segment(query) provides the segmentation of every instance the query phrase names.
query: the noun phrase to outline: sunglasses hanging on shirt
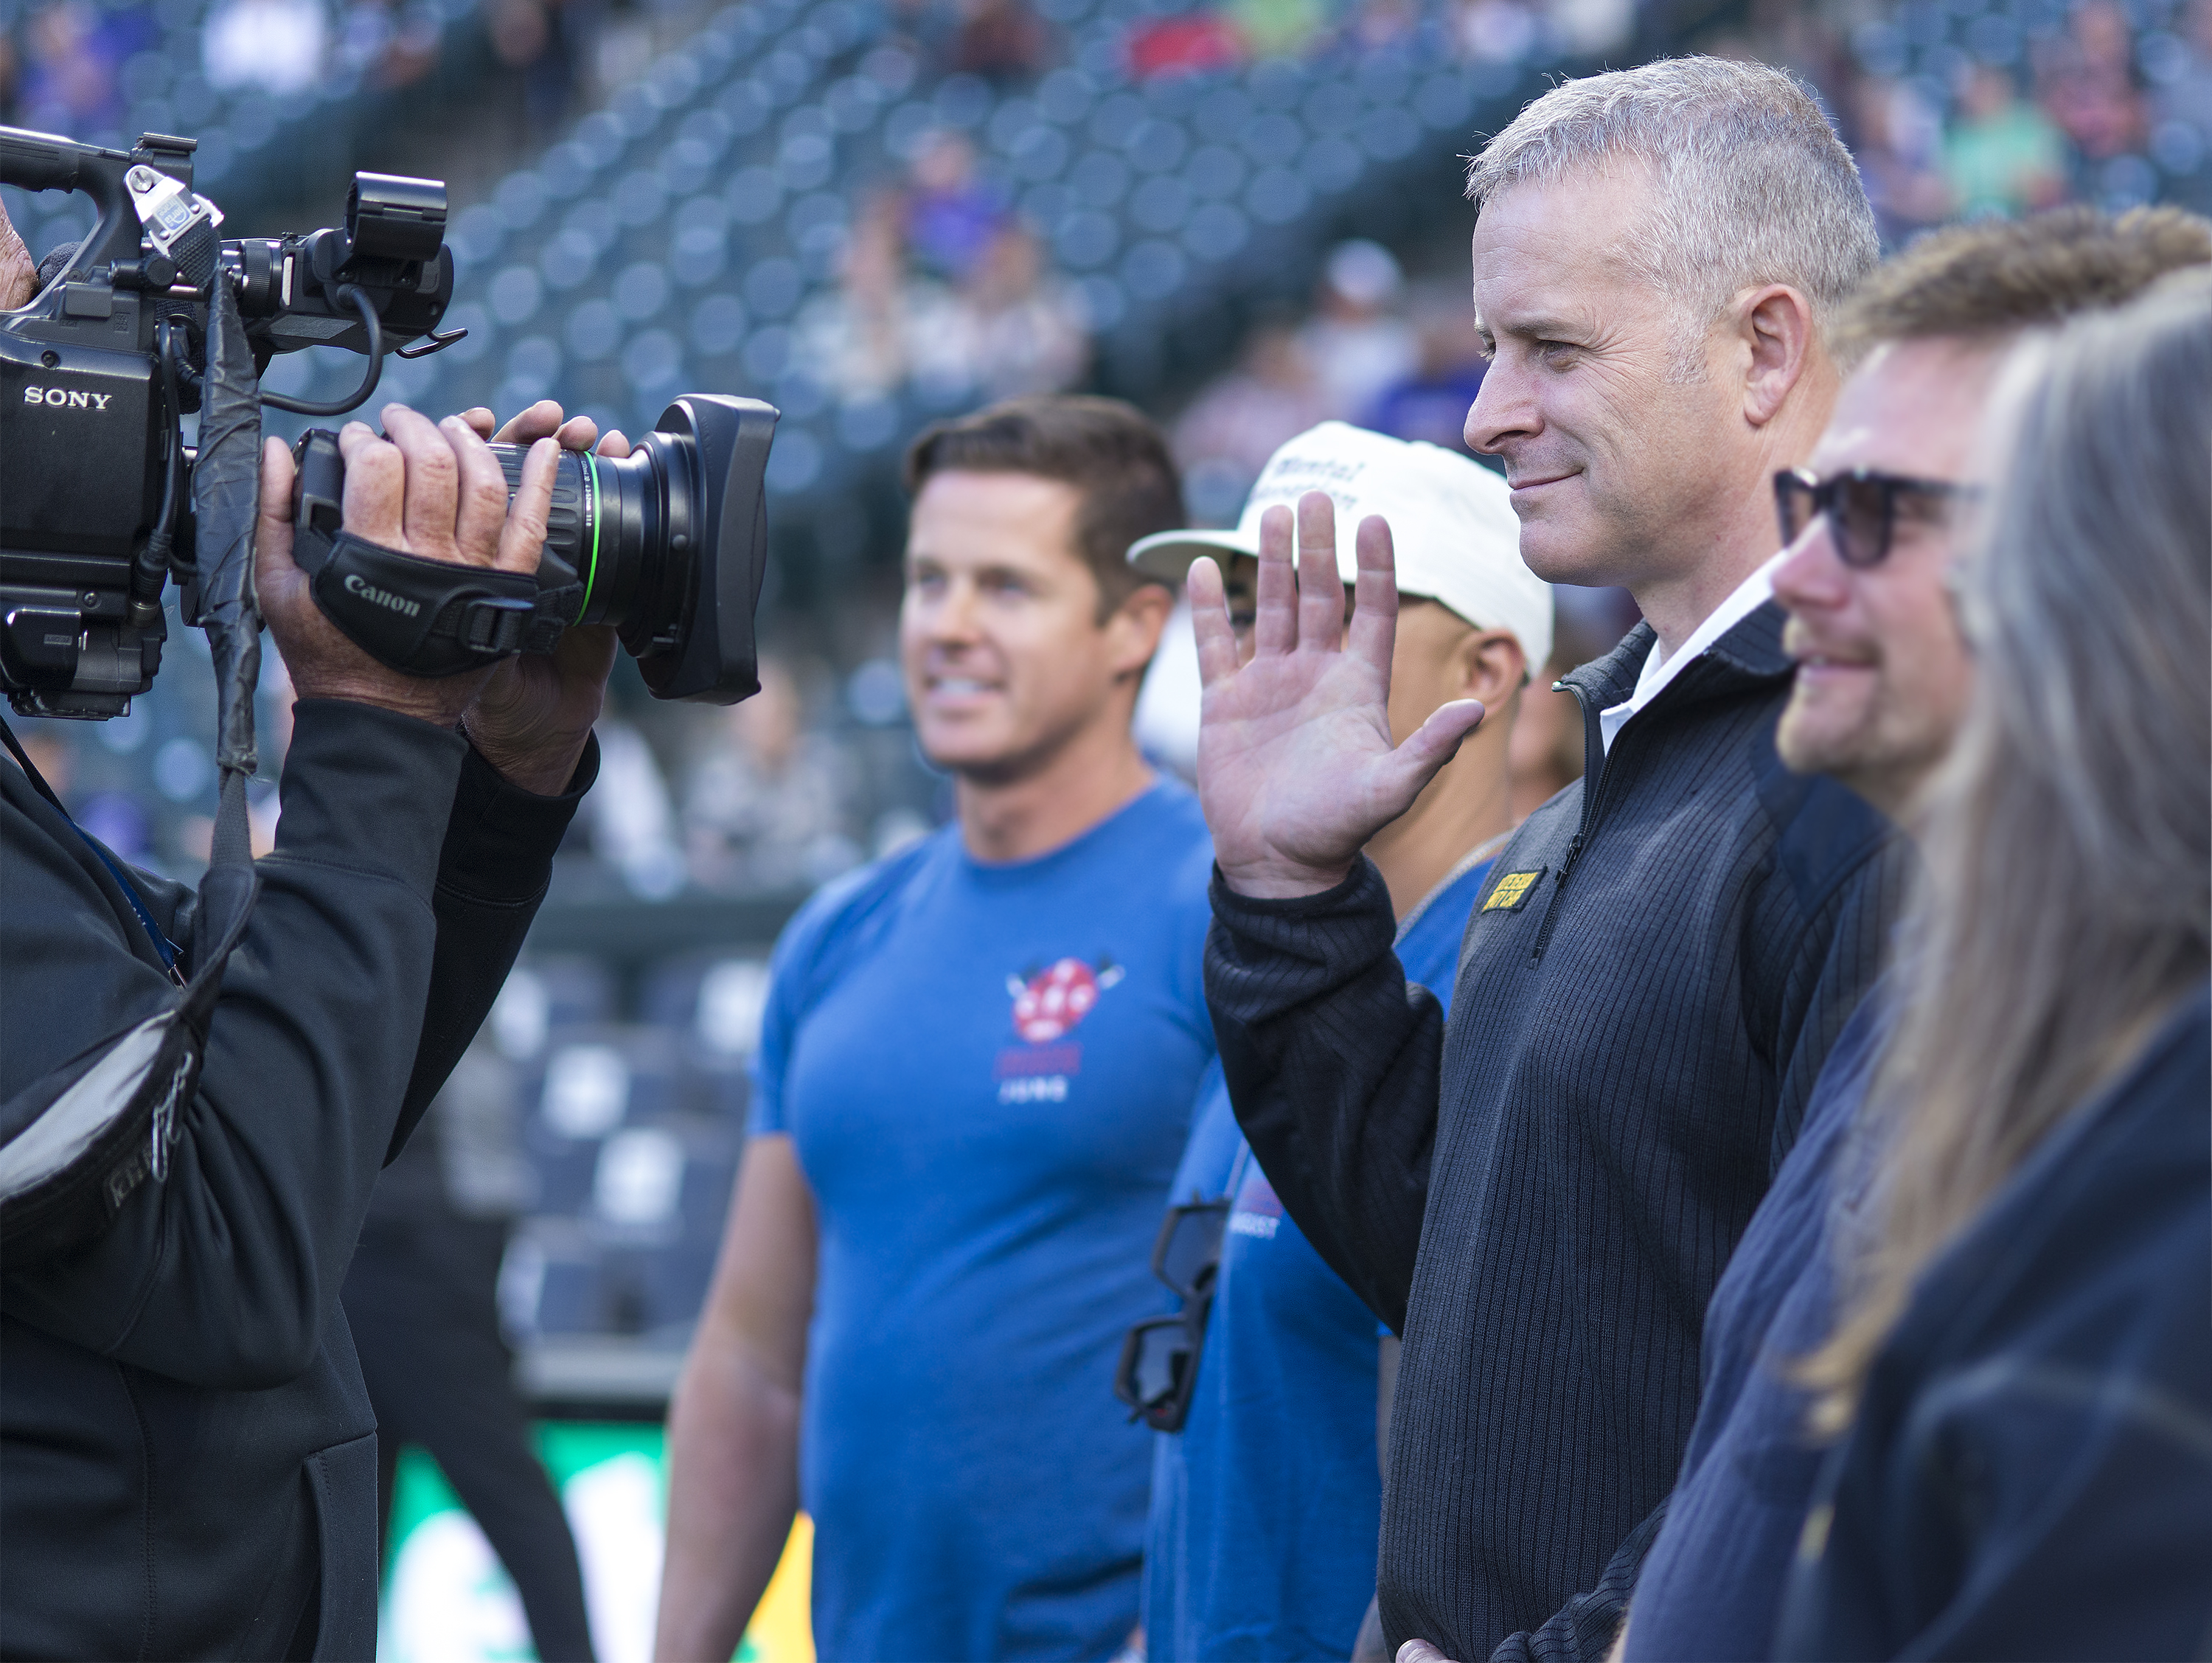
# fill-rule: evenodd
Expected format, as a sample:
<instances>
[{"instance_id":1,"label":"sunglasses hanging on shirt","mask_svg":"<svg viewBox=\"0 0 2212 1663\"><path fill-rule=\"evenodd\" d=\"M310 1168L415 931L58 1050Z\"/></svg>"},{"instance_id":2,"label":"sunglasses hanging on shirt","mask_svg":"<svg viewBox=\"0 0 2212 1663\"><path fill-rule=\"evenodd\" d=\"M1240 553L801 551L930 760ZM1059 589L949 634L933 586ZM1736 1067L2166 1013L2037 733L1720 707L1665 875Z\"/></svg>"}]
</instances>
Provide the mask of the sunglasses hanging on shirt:
<instances>
[{"instance_id":1,"label":"sunglasses hanging on shirt","mask_svg":"<svg viewBox=\"0 0 2212 1663\"><path fill-rule=\"evenodd\" d=\"M1231 1203L1226 1197L1210 1202L1197 1201L1170 1207L1155 1245L1152 1263L1154 1274L1183 1301L1181 1313L1137 1323L1127 1335L1116 1370L1115 1395L1132 1409L1131 1420L1142 1419L1157 1431L1180 1432L1185 1422L1194 1386Z\"/></svg>"}]
</instances>

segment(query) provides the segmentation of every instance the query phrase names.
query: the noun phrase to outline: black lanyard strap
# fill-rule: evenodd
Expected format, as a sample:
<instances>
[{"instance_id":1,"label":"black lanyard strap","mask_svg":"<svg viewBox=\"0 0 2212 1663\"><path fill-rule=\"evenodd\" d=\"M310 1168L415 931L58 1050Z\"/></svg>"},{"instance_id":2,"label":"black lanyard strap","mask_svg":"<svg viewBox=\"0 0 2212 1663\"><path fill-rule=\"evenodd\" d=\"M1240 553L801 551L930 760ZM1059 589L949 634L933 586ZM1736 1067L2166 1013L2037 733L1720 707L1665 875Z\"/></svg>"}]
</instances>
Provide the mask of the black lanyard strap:
<instances>
[{"instance_id":1,"label":"black lanyard strap","mask_svg":"<svg viewBox=\"0 0 2212 1663\"><path fill-rule=\"evenodd\" d=\"M27 777L34 789L58 813L111 874L123 891L167 974L181 987L185 980L177 962L181 950L159 927L146 900L125 868L103 845L79 825L31 759L6 722L0 718L0 740Z\"/></svg>"}]
</instances>

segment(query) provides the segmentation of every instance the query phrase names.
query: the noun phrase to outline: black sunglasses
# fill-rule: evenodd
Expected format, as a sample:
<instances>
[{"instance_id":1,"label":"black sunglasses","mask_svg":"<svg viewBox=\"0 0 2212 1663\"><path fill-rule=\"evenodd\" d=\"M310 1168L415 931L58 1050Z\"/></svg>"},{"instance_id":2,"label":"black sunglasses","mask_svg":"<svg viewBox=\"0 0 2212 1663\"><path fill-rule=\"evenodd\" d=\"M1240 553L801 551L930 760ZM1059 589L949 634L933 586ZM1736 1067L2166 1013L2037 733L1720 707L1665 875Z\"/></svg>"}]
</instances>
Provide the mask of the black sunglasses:
<instances>
[{"instance_id":1,"label":"black sunglasses","mask_svg":"<svg viewBox=\"0 0 2212 1663\"><path fill-rule=\"evenodd\" d=\"M1115 1394L1153 1429L1177 1433L1185 1422L1194 1385L1231 1203L1225 1198L1171 1206L1157 1240L1152 1262L1154 1273L1184 1301L1181 1313L1138 1323L1127 1333L1116 1368Z\"/></svg>"},{"instance_id":2,"label":"black sunglasses","mask_svg":"<svg viewBox=\"0 0 2212 1663\"><path fill-rule=\"evenodd\" d=\"M1898 476L1866 469L1852 470L1822 481L1805 468L1777 472L1773 481L1783 545L1793 545L1814 517L1826 515L1838 557L1847 566L1862 570L1879 564L1890 553L1900 501L1908 503L1920 517L1936 519L1949 501L1970 499L1981 494L1978 487Z\"/></svg>"}]
</instances>

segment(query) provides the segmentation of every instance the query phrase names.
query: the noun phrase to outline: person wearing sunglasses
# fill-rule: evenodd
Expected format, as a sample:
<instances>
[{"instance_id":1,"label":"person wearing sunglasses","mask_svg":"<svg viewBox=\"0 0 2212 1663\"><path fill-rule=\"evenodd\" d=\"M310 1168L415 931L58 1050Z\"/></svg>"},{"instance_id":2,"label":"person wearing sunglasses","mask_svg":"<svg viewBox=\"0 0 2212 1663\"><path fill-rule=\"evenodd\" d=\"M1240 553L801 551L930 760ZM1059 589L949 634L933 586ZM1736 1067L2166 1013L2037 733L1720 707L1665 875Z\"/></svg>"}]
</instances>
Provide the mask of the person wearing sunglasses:
<instances>
[{"instance_id":1,"label":"person wearing sunglasses","mask_svg":"<svg viewBox=\"0 0 2212 1663\"><path fill-rule=\"evenodd\" d=\"M2212 226L2175 210L2137 210L2115 219L2072 207L2014 223L1985 223L1936 234L1877 271L1838 323L1839 350L1858 359L1807 467L1776 476L1784 555L1771 574L1775 596L1790 614L1784 643L1799 665L1777 739L1791 768L1838 779L1910 831L1917 798L1947 755L1965 715L1976 674L1951 599L1958 556L1986 496L1979 434L1999 369L2022 331L2126 301L2169 271L2212 260ZM1800 1385L1797 1365L1822 1345L1834 1323L1832 1215L1855 1217L1866 1208L1865 1172L1836 1163L1850 1142L1885 1035L1885 979L1845 1026L1814 1091L1802 1130L1712 1296L1705 1322L1705 1395L1673 1497L1637 1586L1623 1645L1633 1660L1737 1660L1770 1656L1782 1599L1825 1450L1808 1426L1813 1397Z\"/></svg>"},{"instance_id":2,"label":"person wearing sunglasses","mask_svg":"<svg viewBox=\"0 0 2212 1663\"><path fill-rule=\"evenodd\" d=\"M1217 1658L1341 1659L1352 1654L1372 1593L1380 1506L1377 1424L1395 1374L1398 1342L1305 1238L1251 1156L1217 1073L1199 1109L1153 1259L1156 1274L1183 1302L1181 1313L1138 1325L1125 1348L1119 1392L1158 1431L1143 1605L1148 1655L1163 1660ZM1263 522L1317 488L1332 500L1340 576L1348 577L1356 528L1365 514L1387 513L1396 536L1401 603L1392 655L1390 727L1402 737L1451 699L1478 698L1496 713L1367 850L1390 893L1405 975L1448 1002L1467 918L1513 822L1509 755L1514 717L1531 668L1549 658L1553 622L1551 588L1521 561L1508 486L1469 456L1330 421L1296 436L1270 458L1233 529L1160 533L1130 549L1131 564L1164 580L1179 576L1200 554L1221 562L1241 655L1252 656Z\"/></svg>"}]
</instances>

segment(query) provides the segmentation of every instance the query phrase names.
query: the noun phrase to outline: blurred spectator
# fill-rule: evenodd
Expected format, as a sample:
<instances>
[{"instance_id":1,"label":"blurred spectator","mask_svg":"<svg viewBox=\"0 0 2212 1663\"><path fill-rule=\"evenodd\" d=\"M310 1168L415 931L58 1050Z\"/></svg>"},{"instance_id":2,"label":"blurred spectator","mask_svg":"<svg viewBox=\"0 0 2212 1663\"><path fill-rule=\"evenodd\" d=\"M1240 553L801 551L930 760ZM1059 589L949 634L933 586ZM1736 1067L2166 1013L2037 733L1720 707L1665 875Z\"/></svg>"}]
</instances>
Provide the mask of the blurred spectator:
<instances>
[{"instance_id":1,"label":"blurred spectator","mask_svg":"<svg viewBox=\"0 0 2212 1663\"><path fill-rule=\"evenodd\" d=\"M858 863L863 854L851 834L854 785L851 759L830 737L806 732L801 689L788 666L767 657L759 663L760 692L728 710L715 734L714 746L694 770L684 794L684 824L692 877L701 886L723 892L786 892L816 886Z\"/></svg>"},{"instance_id":2,"label":"blurred spectator","mask_svg":"<svg viewBox=\"0 0 2212 1663\"><path fill-rule=\"evenodd\" d=\"M1328 259L1315 317L1300 331L1299 343L1318 384L1325 416L1350 420L1366 411L1383 389L1413 373L1420 361L1420 344L1414 329L1395 311L1403 293L1403 276L1397 259L1378 243L1358 238L1339 244Z\"/></svg>"},{"instance_id":3,"label":"blurred spectator","mask_svg":"<svg viewBox=\"0 0 2212 1663\"><path fill-rule=\"evenodd\" d=\"M1039 75L1047 64L1049 44L1044 26L1027 0L963 0L959 27L951 52L951 68L975 74L1001 85L1025 82Z\"/></svg>"},{"instance_id":4,"label":"blurred spectator","mask_svg":"<svg viewBox=\"0 0 2212 1663\"><path fill-rule=\"evenodd\" d=\"M2172 56L2154 95L2156 113L2160 120L2185 123L2195 129L2202 138L2212 137L2212 0L2193 0L2177 29L2181 51Z\"/></svg>"},{"instance_id":5,"label":"blurred spectator","mask_svg":"<svg viewBox=\"0 0 2212 1663\"><path fill-rule=\"evenodd\" d=\"M2145 62L2154 84L2152 152L2166 171L2164 199L2201 213L2212 214L2212 0L2196 0L2175 22L2174 35Z\"/></svg>"},{"instance_id":6,"label":"blurred spectator","mask_svg":"<svg viewBox=\"0 0 2212 1663\"><path fill-rule=\"evenodd\" d=\"M1468 0L1456 9L1452 29L1452 40L1462 58L1477 62L1516 64L1535 50L1542 27L1535 9L1522 0Z\"/></svg>"},{"instance_id":7,"label":"blurred spectator","mask_svg":"<svg viewBox=\"0 0 2212 1663\"><path fill-rule=\"evenodd\" d=\"M532 1447L529 1408L514 1384L514 1356L501 1331L496 1293L501 1264L513 1223L535 1197L516 1123L514 1067L481 1039L463 1057L405 1149L379 1178L343 1288L343 1306L377 1423L379 1539L388 1542L401 1448L410 1444L426 1449L478 1524L518 1587L538 1658L587 1660L594 1655L578 1553L557 1493Z\"/></svg>"},{"instance_id":8,"label":"blurred spectator","mask_svg":"<svg viewBox=\"0 0 2212 1663\"><path fill-rule=\"evenodd\" d=\"M1942 169L1951 192L1953 211L1962 217L2009 216L2060 202L2065 194L2064 137L2042 112L2021 97L2010 72L1996 65L1982 64L1968 70L1960 96L1960 118L1944 137Z\"/></svg>"},{"instance_id":9,"label":"blurred spectator","mask_svg":"<svg viewBox=\"0 0 2212 1663\"><path fill-rule=\"evenodd\" d=\"M950 329L938 344L945 356L939 372L942 379L957 378L989 399L1069 389L1080 381L1089 361L1090 344L1081 302L1066 285L1047 276L1042 247L1028 228L1010 223L994 235L958 295ZM926 376L933 365L927 351L919 361Z\"/></svg>"},{"instance_id":10,"label":"blurred spectator","mask_svg":"<svg viewBox=\"0 0 2212 1663\"><path fill-rule=\"evenodd\" d=\"M1456 452L1465 450L1463 431L1468 411L1481 383L1486 363L1471 306L1464 293L1427 296L1415 309L1421 360L1413 373L1383 389L1362 425L1401 439L1427 442Z\"/></svg>"},{"instance_id":11,"label":"blurred spectator","mask_svg":"<svg viewBox=\"0 0 2212 1663\"><path fill-rule=\"evenodd\" d=\"M74 813L80 827L125 862L143 865L154 856L154 826L144 806L136 795L118 790L92 794Z\"/></svg>"},{"instance_id":12,"label":"blurred spectator","mask_svg":"<svg viewBox=\"0 0 2212 1663\"><path fill-rule=\"evenodd\" d=\"M583 0L496 0L487 10L486 21L495 57L510 70L520 72L525 125L534 138L550 137L568 119L605 6Z\"/></svg>"},{"instance_id":13,"label":"blurred spectator","mask_svg":"<svg viewBox=\"0 0 2212 1663\"><path fill-rule=\"evenodd\" d=\"M1577 55L1602 54L1627 41L1635 24L1634 0L1550 0L1548 10L1552 25L1564 50Z\"/></svg>"},{"instance_id":14,"label":"blurred spectator","mask_svg":"<svg viewBox=\"0 0 2212 1663\"><path fill-rule=\"evenodd\" d=\"M1869 76L1856 84L1852 94L1856 161L1886 247L1899 247L1919 231L1942 221L1949 210L1951 192L1942 172L1942 128L1940 119L1911 84Z\"/></svg>"},{"instance_id":15,"label":"blurred spectator","mask_svg":"<svg viewBox=\"0 0 2212 1663\"><path fill-rule=\"evenodd\" d=\"M2075 9L2069 30L2038 56L2042 107L2083 155L2092 160L2103 160L2141 147L2144 127L2143 101L2136 78L2132 28L2125 11L2112 0L2087 0Z\"/></svg>"},{"instance_id":16,"label":"blurred spectator","mask_svg":"<svg viewBox=\"0 0 2212 1663\"><path fill-rule=\"evenodd\" d=\"M1358 54L1382 51L1413 35L1420 25L1420 13L1417 0L1360 0L1343 29L1343 39Z\"/></svg>"},{"instance_id":17,"label":"blurred spectator","mask_svg":"<svg viewBox=\"0 0 2212 1663\"><path fill-rule=\"evenodd\" d=\"M335 59L338 66L359 75L372 86L388 88L407 86L426 76L438 61L441 32L436 14L424 8L401 9L392 0L353 0L345 9L340 25Z\"/></svg>"},{"instance_id":18,"label":"blurred spectator","mask_svg":"<svg viewBox=\"0 0 2212 1663\"><path fill-rule=\"evenodd\" d=\"M1261 58L1297 56L1304 52L1321 30L1326 19L1320 0L1230 0L1227 9L1249 55Z\"/></svg>"},{"instance_id":19,"label":"blurred spectator","mask_svg":"<svg viewBox=\"0 0 2212 1663\"><path fill-rule=\"evenodd\" d=\"M601 752L600 787L586 801L589 810L580 818L588 826L592 853L618 874L631 892L646 900L665 900L682 889L685 875L684 858L675 842L674 816L660 768L642 734L619 719L603 719L595 728Z\"/></svg>"},{"instance_id":20,"label":"blurred spectator","mask_svg":"<svg viewBox=\"0 0 2212 1663\"><path fill-rule=\"evenodd\" d=\"M952 0L890 0L890 9L896 37L914 50L915 57L933 66L945 64L956 47L960 21Z\"/></svg>"},{"instance_id":21,"label":"blurred spectator","mask_svg":"<svg viewBox=\"0 0 2212 1663\"><path fill-rule=\"evenodd\" d=\"M1232 522L1250 485L1273 452L1291 438L1323 420L1329 413L1312 368L1293 328L1279 321L1256 326L1247 336L1237 367L1212 381L1193 402L1174 429L1175 449L1184 467L1186 491L1193 511L1203 522Z\"/></svg>"},{"instance_id":22,"label":"blurred spectator","mask_svg":"<svg viewBox=\"0 0 2212 1663\"><path fill-rule=\"evenodd\" d=\"M33 11L26 34L19 96L21 121L34 129L83 137L122 123L125 111L118 77L118 66L131 52L154 42L152 20L137 10L103 14L84 0L68 0Z\"/></svg>"},{"instance_id":23,"label":"blurred spectator","mask_svg":"<svg viewBox=\"0 0 2212 1663\"><path fill-rule=\"evenodd\" d=\"M1000 195L976 177L976 154L971 143L957 133L940 131L925 136L913 160L906 214L906 238L915 257L929 271L958 283L969 277L1006 221L1006 210Z\"/></svg>"},{"instance_id":24,"label":"blurred spectator","mask_svg":"<svg viewBox=\"0 0 2212 1663\"><path fill-rule=\"evenodd\" d=\"M1216 13L1201 11L1176 16L1142 19L1131 29L1127 51L1129 74L1139 81L1176 74L1218 72L1233 69L1243 60L1243 41L1233 24Z\"/></svg>"},{"instance_id":25,"label":"blurred spectator","mask_svg":"<svg viewBox=\"0 0 2212 1663\"><path fill-rule=\"evenodd\" d=\"M69 727L47 722L27 727L18 740L40 775L64 804L71 803L71 786L75 775L75 752Z\"/></svg>"},{"instance_id":26,"label":"blurred spectator","mask_svg":"<svg viewBox=\"0 0 2212 1663\"><path fill-rule=\"evenodd\" d=\"M811 302L796 325L802 358L814 375L847 402L890 395L904 384L915 368L920 344L944 338L952 327L954 303L943 285L908 272L902 220L905 208L896 197L880 196L864 205L846 241L836 292Z\"/></svg>"},{"instance_id":27,"label":"blurred spectator","mask_svg":"<svg viewBox=\"0 0 2212 1663\"><path fill-rule=\"evenodd\" d=\"M320 0L224 0L208 18L202 34L203 70L210 86L223 89L252 86L281 97L313 87L322 74L328 46L328 19Z\"/></svg>"}]
</instances>

